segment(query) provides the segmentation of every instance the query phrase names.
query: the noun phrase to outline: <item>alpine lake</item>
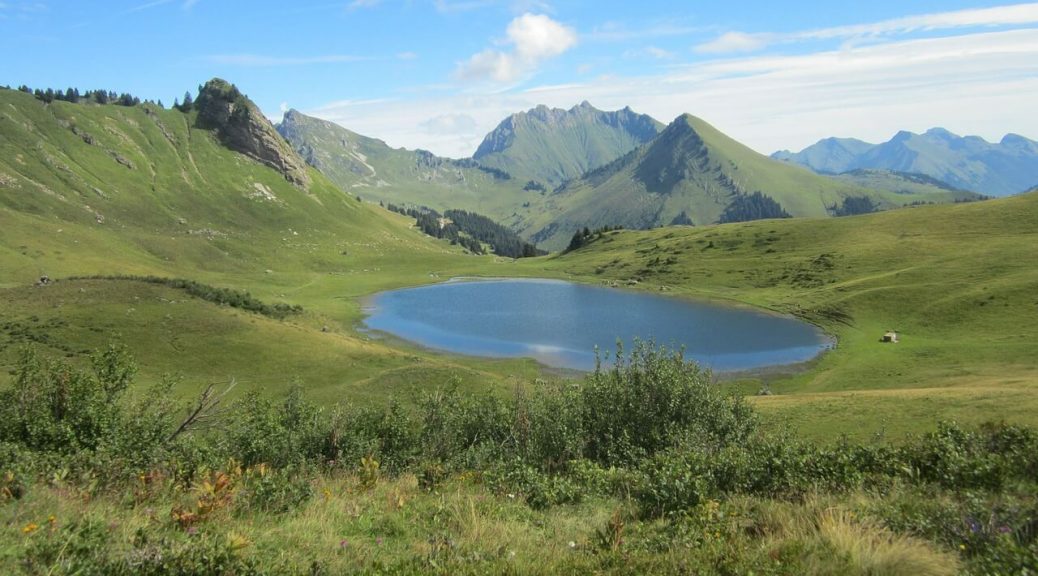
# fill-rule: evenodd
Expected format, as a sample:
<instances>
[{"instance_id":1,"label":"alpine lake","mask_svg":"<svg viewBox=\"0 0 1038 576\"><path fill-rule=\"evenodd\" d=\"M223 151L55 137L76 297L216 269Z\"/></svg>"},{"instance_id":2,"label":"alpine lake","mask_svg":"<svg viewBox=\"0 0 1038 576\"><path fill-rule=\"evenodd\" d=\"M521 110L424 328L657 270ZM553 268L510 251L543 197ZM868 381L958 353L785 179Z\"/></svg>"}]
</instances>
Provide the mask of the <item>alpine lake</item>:
<instances>
[{"instance_id":1,"label":"alpine lake","mask_svg":"<svg viewBox=\"0 0 1038 576\"><path fill-rule=\"evenodd\" d=\"M817 327L797 319L748 308L555 280L527 279L455 279L444 283L389 291L374 295L367 303L365 325L370 330L386 333L428 348L465 355L492 357L531 357L550 367L586 371L596 368L596 348L603 364L609 364L620 340L627 349L637 339L684 350L685 356L718 373L757 370L809 361L833 344L831 338Z\"/></svg>"}]
</instances>

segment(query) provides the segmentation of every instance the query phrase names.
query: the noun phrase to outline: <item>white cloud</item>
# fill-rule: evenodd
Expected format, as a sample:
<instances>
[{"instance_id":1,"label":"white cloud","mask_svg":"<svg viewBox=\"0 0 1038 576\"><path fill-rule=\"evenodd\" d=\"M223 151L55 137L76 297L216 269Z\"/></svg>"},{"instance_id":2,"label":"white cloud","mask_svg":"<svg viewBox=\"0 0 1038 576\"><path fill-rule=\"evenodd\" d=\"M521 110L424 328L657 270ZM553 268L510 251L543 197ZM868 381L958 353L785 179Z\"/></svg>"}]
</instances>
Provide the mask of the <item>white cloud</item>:
<instances>
[{"instance_id":1,"label":"white cloud","mask_svg":"<svg viewBox=\"0 0 1038 576\"><path fill-rule=\"evenodd\" d=\"M472 135L478 133L479 126L476 120L472 117L466 114L461 114L454 113L440 115L429 119L419 125L429 133L438 135L453 134Z\"/></svg>"},{"instance_id":2,"label":"white cloud","mask_svg":"<svg viewBox=\"0 0 1038 576\"><path fill-rule=\"evenodd\" d=\"M535 71L538 66L545 61L562 54L577 44L577 35L574 30L546 16L527 13L512 20L508 26L506 33L507 37L502 43L512 47L509 51L489 49L473 55L469 60L458 67L456 76L464 80L489 80L500 83L514 82Z\"/></svg>"},{"instance_id":3,"label":"white cloud","mask_svg":"<svg viewBox=\"0 0 1038 576\"><path fill-rule=\"evenodd\" d=\"M751 52L759 50L765 47L771 42L772 35L768 34L748 34L740 32L726 32L716 39L699 45L694 49L698 52L710 54L721 53Z\"/></svg>"},{"instance_id":4,"label":"white cloud","mask_svg":"<svg viewBox=\"0 0 1038 576\"><path fill-rule=\"evenodd\" d=\"M670 51L654 46L647 46L642 48L625 51L623 56L629 59L642 59L673 60L677 55Z\"/></svg>"},{"instance_id":5,"label":"white cloud","mask_svg":"<svg viewBox=\"0 0 1038 576\"><path fill-rule=\"evenodd\" d=\"M302 57L294 57L274 56L244 53L242 54L218 54L205 57L206 61L217 64L247 67L269 67L340 63L349 63L373 60L369 57L350 55L341 55L337 54Z\"/></svg>"},{"instance_id":6,"label":"white cloud","mask_svg":"<svg viewBox=\"0 0 1038 576\"><path fill-rule=\"evenodd\" d=\"M752 34L735 31L725 33L716 39L696 46L695 51L702 53L731 53L756 51L775 44L817 40L872 38L907 34L912 32L998 26L1014 26L1038 23L1038 2L981 9L971 9L911 16L864 24L824 28L784 34L770 33L756 33Z\"/></svg>"},{"instance_id":7,"label":"white cloud","mask_svg":"<svg viewBox=\"0 0 1038 576\"><path fill-rule=\"evenodd\" d=\"M671 67L662 73L648 76L602 76L583 80L581 84L567 84L488 94L454 93L430 98L416 94L398 100L325 106L314 114L398 146L421 147L442 155L461 157L471 155L484 135L510 114L540 104L568 108L586 99L600 109L618 109L627 105L667 123L685 111L700 116L729 135L765 154L781 148L799 149L827 136L852 136L873 141L884 141L900 129L919 131L939 125L961 134L977 134L994 141L1008 131L1038 137L1038 116L1032 112L1038 88L1038 36L1032 28L955 35L947 38L906 40L791 56L758 56L713 60L695 65ZM428 119L463 111L478 124L470 134L434 134L422 126Z\"/></svg>"},{"instance_id":8,"label":"white cloud","mask_svg":"<svg viewBox=\"0 0 1038 576\"><path fill-rule=\"evenodd\" d=\"M404 51L406 52L401 52L396 55L396 58L400 60L414 60L418 58L418 54L414 52L408 51Z\"/></svg>"},{"instance_id":9,"label":"white cloud","mask_svg":"<svg viewBox=\"0 0 1038 576\"><path fill-rule=\"evenodd\" d=\"M434 0L434 6L438 12L445 13L465 12L485 8L495 4L495 0Z\"/></svg>"},{"instance_id":10,"label":"white cloud","mask_svg":"<svg viewBox=\"0 0 1038 576\"><path fill-rule=\"evenodd\" d=\"M630 28L624 23L616 22L607 22L594 28L590 33L584 35L588 40L608 42L618 42L642 39L660 38L678 36L683 36L703 31L701 27L683 26L668 22L655 24L647 27L634 29Z\"/></svg>"},{"instance_id":11,"label":"white cloud","mask_svg":"<svg viewBox=\"0 0 1038 576\"><path fill-rule=\"evenodd\" d=\"M374 7L380 4L382 0L353 0L347 5L347 10L354 10Z\"/></svg>"}]
</instances>

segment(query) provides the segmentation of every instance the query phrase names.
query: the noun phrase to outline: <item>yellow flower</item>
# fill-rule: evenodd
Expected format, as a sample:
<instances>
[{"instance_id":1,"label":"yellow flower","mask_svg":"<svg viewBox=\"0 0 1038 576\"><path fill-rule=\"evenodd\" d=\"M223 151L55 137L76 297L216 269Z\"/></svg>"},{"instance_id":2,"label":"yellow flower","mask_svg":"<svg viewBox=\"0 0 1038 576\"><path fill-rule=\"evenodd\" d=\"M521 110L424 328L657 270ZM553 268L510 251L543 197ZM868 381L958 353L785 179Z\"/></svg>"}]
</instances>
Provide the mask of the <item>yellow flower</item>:
<instances>
[{"instance_id":1,"label":"yellow flower","mask_svg":"<svg viewBox=\"0 0 1038 576\"><path fill-rule=\"evenodd\" d=\"M964 544L960 544L959 546L960 550L964 550L966 549L966 545Z\"/></svg>"},{"instance_id":2,"label":"yellow flower","mask_svg":"<svg viewBox=\"0 0 1038 576\"><path fill-rule=\"evenodd\" d=\"M22 528L22 533L28 535L34 533L40 527L36 523L31 522Z\"/></svg>"}]
</instances>

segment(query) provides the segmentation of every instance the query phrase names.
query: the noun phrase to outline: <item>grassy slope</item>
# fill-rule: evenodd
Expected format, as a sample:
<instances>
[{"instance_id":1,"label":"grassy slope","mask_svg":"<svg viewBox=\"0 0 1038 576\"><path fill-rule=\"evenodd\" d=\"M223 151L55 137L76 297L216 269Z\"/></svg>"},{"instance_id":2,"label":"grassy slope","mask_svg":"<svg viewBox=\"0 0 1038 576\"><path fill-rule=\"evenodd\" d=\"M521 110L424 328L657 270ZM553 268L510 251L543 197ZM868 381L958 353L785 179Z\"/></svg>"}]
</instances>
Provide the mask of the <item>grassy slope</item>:
<instances>
[{"instance_id":1,"label":"grassy slope","mask_svg":"<svg viewBox=\"0 0 1038 576\"><path fill-rule=\"evenodd\" d=\"M0 175L0 270L1 362L9 367L20 341L47 339L52 353L78 355L113 338L128 342L144 368L144 383L170 370L184 373L186 390L228 379L275 390L297 377L321 399L376 400L456 376L470 390L539 374L532 361L461 359L366 339L352 329L362 316L360 298L375 291L460 275L569 277L594 282L640 278L645 289L665 285L674 293L732 300L805 315L840 336L840 347L804 374L774 382L775 396L758 400L765 410L790 416L810 433L824 435L836 430L867 434L886 426L892 433L928 428L939 415L983 419L1000 418L1035 421L1035 269L1038 197L1032 195L968 205L917 208L855 218L770 221L723 226L616 233L568 256L517 262L465 256L408 228L408 219L351 200L316 174L309 194L290 185L275 172L224 150L180 113L56 103L46 107L24 94L0 91ZM265 301L304 305L306 313L282 322L195 300L168 288L124 282L82 281L35 289L29 285L42 273L55 277L94 274L158 274L248 290ZM889 327L903 331L904 343L881 347L875 340ZM99 144L89 145L60 122L73 120ZM278 198L278 203L249 197L258 182ZM132 162L135 170L117 163L107 149ZM753 393L760 383L749 378L741 387ZM837 322L835 311L852 317L850 326ZM817 258L830 253L831 271Z\"/></svg>"},{"instance_id":2,"label":"grassy slope","mask_svg":"<svg viewBox=\"0 0 1038 576\"><path fill-rule=\"evenodd\" d=\"M457 361L414 351L394 350L354 333L351 326L362 317L357 297L390 287L432 281L437 272L507 274L505 260L469 257L410 228L411 220L356 201L314 172L310 191L292 186L276 172L220 147L208 132L191 128L192 119L176 111L54 103L47 107L25 94L0 90L0 219L3 223L0 239L0 317L36 333L51 333L53 353L74 354L111 338L126 340L147 370L144 380L152 380L168 369L183 372L192 386L233 377L248 384L279 387L295 377L321 390L326 400L362 386L358 399L404 387L416 387L415 371L424 370L438 381L457 373L467 385L503 379L502 373L532 374L528 361ZM247 290L265 301L304 305L306 314L282 323L189 299L168 289L131 283L63 283L39 290L28 286L44 273L53 278L98 274L150 274L193 279L213 285ZM0 362L9 365L23 336L13 337L9 326L1 337ZM177 352L166 336L175 333L181 349ZM64 319L64 326L30 327ZM259 186L275 199L263 199Z\"/></svg>"},{"instance_id":3,"label":"grassy slope","mask_svg":"<svg viewBox=\"0 0 1038 576\"><path fill-rule=\"evenodd\" d=\"M945 183L925 175L899 172L887 170L862 169L831 176L838 180L854 183L861 186L876 189L886 190L901 194L923 194L945 192L952 192L959 193L962 200L981 199L982 195L957 189Z\"/></svg>"},{"instance_id":4,"label":"grassy slope","mask_svg":"<svg viewBox=\"0 0 1038 576\"><path fill-rule=\"evenodd\" d=\"M684 210L696 224L715 222L732 199L735 190L746 193L760 190L775 199L792 216L827 216L827 207L837 204L846 196L870 196L885 209L920 201L948 202L963 194L940 190L912 190L906 194L866 188L852 182L835 181L799 167L772 160L749 149L698 118L686 114L674 121L657 140L642 147L601 174L589 176L568 186L549 200L551 210L531 223L525 234L540 240L543 246L556 249L564 247L575 229L620 224L630 228L645 228L668 224Z\"/></svg>"},{"instance_id":5,"label":"grassy slope","mask_svg":"<svg viewBox=\"0 0 1038 576\"><path fill-rule=\"evenodd\" d=\"M894 433L928 428L941 416L973 421L998 418L1035 423L1038 409L1038 268L1038 193L1001 200L950 206L919 207L853 218L777 220L701 228L670 228L641 232L615 232L574 253L547 260L547 269L608 282L637 279L645 290L665 286L672 293L745 302L801 316L818 323L839 338L839 348L823 357L805 373L772 384L776 396L757 399L762 409L789 416L811 433L823 436L840 431L862 436L885 429ZM877 339L889 328L900 331L904 341L895 345L880 344ZM754 392L760 383L749 378L744 389Z\"/></svg>"},{"instance_id":6,"label":"grassy slope","mask_svg":"<svg viewBox=\"0 0 1038 576\"><path fill-rule=\"evenodd\" d=\"M357 134L333 123L290 111L278 129L297 149L310 158L320 171L341 188L368 200L429 207L440 211L459 208L491 216L499 221L517 217L524 212L523 202L536 201L537 193L522 190L526 181L500 179L474 167L461 166L452 160L417 151L391 148L382 141Z\"/></svg>"}]
</instances>

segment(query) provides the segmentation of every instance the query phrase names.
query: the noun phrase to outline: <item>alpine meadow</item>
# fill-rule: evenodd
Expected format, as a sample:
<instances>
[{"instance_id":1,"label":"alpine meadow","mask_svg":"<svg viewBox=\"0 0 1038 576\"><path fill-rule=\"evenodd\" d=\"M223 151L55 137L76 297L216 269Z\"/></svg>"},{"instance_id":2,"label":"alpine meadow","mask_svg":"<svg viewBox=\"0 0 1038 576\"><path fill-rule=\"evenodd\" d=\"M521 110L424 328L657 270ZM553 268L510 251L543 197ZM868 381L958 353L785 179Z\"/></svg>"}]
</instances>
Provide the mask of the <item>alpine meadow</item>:
<instances>
[{"instance_id":1,"label":"alpine meadow","mask_svg":"<svg viewBox=\"0 0 1038 576\"><path fill-rule=\"evenodd\" d=\"M0 574L195 575L488 574L1038 575L1038 146L1033 100L1038 91L1038 5L959 0L912 7L886 0L848 8L805 1L733 11L724 7L496 2L255 2L247 10L207 0L120 0L107 7L14 0L0 2L0 43L6 54L0 84Z\"/></svg>"}]
</instances>

